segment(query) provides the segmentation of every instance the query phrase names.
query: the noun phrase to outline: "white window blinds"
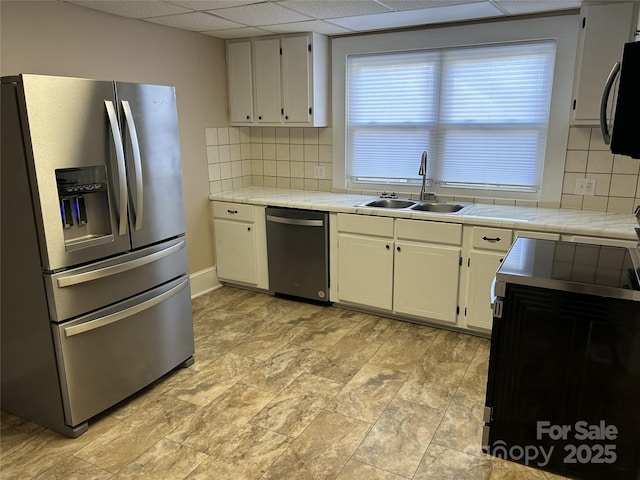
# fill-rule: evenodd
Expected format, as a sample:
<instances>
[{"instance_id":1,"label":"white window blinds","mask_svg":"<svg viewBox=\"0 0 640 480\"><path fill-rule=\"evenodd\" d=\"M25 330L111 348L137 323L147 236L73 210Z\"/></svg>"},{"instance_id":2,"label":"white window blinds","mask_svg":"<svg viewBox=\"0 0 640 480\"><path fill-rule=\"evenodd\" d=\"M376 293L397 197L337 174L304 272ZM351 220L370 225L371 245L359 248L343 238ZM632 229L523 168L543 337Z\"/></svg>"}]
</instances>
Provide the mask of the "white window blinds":
<instances>
[{"instance_id":1,"label":"white window blinds","mask_svg":"<svg viewBox=\"0 0 640 480\"><path fill-rule=\"evenodd\" d=\"M555 41L534 41L524 43L445 49L434 51L356 56L348 58L347 103L347 163L351 182L396 183L418 182L417 172L422 151L429 151L429 175L441 187L474 188L534 191L539 188L544 156L555 52Z\"/></svg>"},{"instance_id":2,"label":"white window blinds","mask_svg":"<svg viewBox=\"0 0 640 480\"><path fill-rule=\"evenodd\" d=\"M347 143L352 177L357 181L383 183L403 183L412 178L418 180L418 166L421 153L433 144L437 117L437 94L440 52L417 52L413 53L387 54L368 56L349 57L347 100Z\"/></svg>"}]
</instances>

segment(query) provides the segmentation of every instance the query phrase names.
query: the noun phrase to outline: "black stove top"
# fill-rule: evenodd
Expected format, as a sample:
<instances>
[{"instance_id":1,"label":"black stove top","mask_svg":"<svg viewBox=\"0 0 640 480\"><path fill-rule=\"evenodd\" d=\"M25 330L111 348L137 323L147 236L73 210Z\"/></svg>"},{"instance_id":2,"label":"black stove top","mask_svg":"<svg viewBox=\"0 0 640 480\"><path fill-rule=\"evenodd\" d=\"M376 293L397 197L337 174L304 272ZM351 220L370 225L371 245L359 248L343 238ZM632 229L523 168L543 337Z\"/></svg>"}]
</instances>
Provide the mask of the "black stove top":
<instances>
[{"instance_id":1,"label":"black stove top","mask_svg":"<svg viewBox=\"0 0 640 480\"><path fill-rule=\"evenodd\" d=\"M523 238L518 238L509 251L497 273L497 282L514 283L553 289L593 294L610 297L640 300L640 285L638 274L640 264L638 250L622 247L585 244L559 241Z\"/></svg>"}]
</instances>

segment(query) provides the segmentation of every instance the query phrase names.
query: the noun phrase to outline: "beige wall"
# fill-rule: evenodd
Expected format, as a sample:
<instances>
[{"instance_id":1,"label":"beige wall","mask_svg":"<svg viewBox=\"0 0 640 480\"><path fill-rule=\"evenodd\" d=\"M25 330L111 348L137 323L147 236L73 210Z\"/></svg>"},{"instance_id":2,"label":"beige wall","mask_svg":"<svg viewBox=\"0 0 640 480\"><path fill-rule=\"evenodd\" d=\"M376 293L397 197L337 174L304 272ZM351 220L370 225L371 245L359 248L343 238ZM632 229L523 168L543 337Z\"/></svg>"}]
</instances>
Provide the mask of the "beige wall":
<instances>
[{"instance_id":1,"label":"beige wall","mask_svg":"<svg viewBox=\"0 0 640 480\"><path fill-rule=\"evenodd\" d=\"M40 1L2 1L0 3L0 74L33 73L175 85L177 94L186 214L190 273L196 272L214 265L214 257L208 196L209 190L205 134L205 127L228 124L224 41L203 35L119 17L61 2Z\"/></svg>"}]
</instances>

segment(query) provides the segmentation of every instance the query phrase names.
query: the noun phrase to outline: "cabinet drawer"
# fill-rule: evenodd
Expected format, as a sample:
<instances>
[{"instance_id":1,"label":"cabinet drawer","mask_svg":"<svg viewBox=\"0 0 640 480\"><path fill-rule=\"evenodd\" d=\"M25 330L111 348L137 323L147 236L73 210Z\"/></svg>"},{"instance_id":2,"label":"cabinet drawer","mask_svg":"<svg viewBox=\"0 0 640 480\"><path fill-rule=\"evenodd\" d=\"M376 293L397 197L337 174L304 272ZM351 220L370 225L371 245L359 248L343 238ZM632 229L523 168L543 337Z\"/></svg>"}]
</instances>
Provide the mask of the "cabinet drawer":
<instances>
[{"instance_id":1,"label":"cabinet drawer","mask_svg":"<svg viewBox=\"0 0 640 480\"><path fill-rule=\"evenodd\" d=\"M381 217L347 214L338 214L338 231L359 234L392 238L394 231L394 219L390 217Z\"/></svg>"},{"instance_id":2,"label":"cabinet drawer","mask_svg":"<svg viewBox=\"0 0 640 480\"><path fill-rule=\"evenodd\" d=\"M472 244L475 249L500 251L505 252L510 248L512 241L512 230L494 228L480 227L473 227L473 240Z\"/></svg>"},{"instance_id":3,"label":"cabinet drawer","mask_svg":"<svg viewBox=\"0 0 640 480\"><path fill-rule=\"evenodd\" d=\"M236 203L222 202L213 202L213 214L214 218L223 218L233 220L249 222L253 222L255 219L254 207L252 205Z\"/></svg>"},{"instance_id":4,"label":"cabinet drawer","mask_svg":"<svg viewBox=\"0 0 640 480\"><path fill-rule=\"evenodd\" d=\"M396 238L400 240L409 240L458 245L461 245L462 228L462 224L457 224L427 221L398 219L396 222Z\"/></svg>"}]
</instances>

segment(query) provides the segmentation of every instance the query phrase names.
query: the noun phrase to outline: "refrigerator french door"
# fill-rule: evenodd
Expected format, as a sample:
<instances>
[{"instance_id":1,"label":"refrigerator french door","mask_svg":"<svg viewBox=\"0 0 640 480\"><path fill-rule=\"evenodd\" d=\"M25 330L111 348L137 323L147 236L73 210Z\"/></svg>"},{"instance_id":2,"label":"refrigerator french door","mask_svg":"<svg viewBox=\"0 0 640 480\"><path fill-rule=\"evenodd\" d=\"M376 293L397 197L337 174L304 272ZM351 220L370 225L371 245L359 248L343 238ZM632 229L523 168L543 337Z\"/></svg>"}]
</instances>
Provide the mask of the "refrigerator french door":
<instances>
[{"instance_id":1,"label":"refrigerator french door","mask_svg":"<svg viewBox=\"0 0 640 480\"><path fill-rule=\"evenodd\" d=\"M35 75L2 77L2 324L2 409L73 437L85 432L90 418L137 391L174 368L193 363L194 348L185 231L180 152L174 87Z\"/></svg>"}]
</instances>

